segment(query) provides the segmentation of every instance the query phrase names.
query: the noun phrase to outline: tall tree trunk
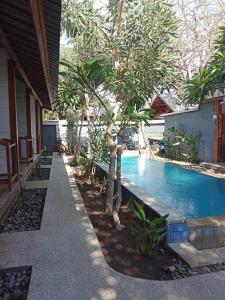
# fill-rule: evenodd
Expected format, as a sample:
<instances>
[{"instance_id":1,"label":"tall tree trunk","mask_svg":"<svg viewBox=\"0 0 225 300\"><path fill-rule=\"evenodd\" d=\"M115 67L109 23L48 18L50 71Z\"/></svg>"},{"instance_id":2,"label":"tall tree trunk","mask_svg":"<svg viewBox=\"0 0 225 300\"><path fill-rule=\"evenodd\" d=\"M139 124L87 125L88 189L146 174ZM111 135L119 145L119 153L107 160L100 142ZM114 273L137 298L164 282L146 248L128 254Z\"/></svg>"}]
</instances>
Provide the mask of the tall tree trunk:
<instances>
[{"instance_id":1,"label":"tall tree trunk","mask_svg":"<svg viewBox=\"0 0 225 300\"><path fill-rule=\"evenodd\" d=\"M144 129L144 125L142 121L141 124L141 126L140 127L144 142L146 147L149 152L149 158L153 158L155 157L153 152L151 148L151 146L148 141L145 135Z\"/></svg>"},{"instance_id":2,"label":"tall tree trunk","mask_svg":"<svg viewBox=\"0 0 225 300\"><path fill-rule=\"evenodd\" d=\"M78 155L77 140L78 132L79 122L79 118L77 118L75 127L74 132L74 141L75 139L74 148L74 158L76 161L76 159Z\"/></svg>"},{"instance_id":3,"label":"tall tree trunk","mask_svg":"<svg viewBox=\"0 0 225 300\"><path fill-rule=\"evenodd\" d=\"M122 142L122 144L121 146L117 148L117 158L116 177L117 180L116 185L116 198L114 210L117 212L119 211L122 201L122 190L121 181L122 159L122 155L127 146L128 140L125 140L125 128L123 127L121 127L118 133L118 135L120 138Z\"/></svg>"},{"instance_id":4,"label":"tall tree trunk","mask_svg":"<svg viewBox=\"0 0 225 300\"><path fill-rule=\"evenodd\" d=\"M121 182L122 168L122 155L127 146L127 142L124 142L117 150L117 159L116 176L117 183L116 186L116 196L115 207L115 211L118 212L120 208L122 201L122 186Z\"/></svg>"},{"instance_id":5,"label":"tall tree trunk","mask_svg":"<svg viewBox=\"0 0 225 300\"><path fill-rule=\"evenodd\" d=\"M90 145L90 140L92 132L92 124L90 116L90 110L89 112L90 106L90 99L88 94L86 92L85 97L86 105L87 109L86 110L86 114L88 129L88 150L87 157L90 158L92 157Z\"/></svg>"},{"instance_id":6,"label":"tall tree trunk","mask_svg":"<svg viewBox=\"0 0 225 300\"><path fill-rule=\"evenodd\" d=\"M79 131L77 137L77 155L80 155L81 149L81 135L83 126L84 116L84 115L83 112L80 120L80 124Z\"/></svg>"},{"instance_id":7,"label":"tall tree trunk","mask_svg":"<svg viewBox=\"0 0 225 300\"><path fill-rule=\"evenodd\" d=\"M119 229L121 228L119 220L118 213L114 209L114 205L113 201L114 191L115 168L116 160L116 144L113 139L112 134L116 119L120 109L122 105L121 101L123 93L122 78L120 59L120 55L119 46L117 41L113 50L113 58L115 70L117 75L118 87L118 94L116 98L116 104L112 113L112 116L107 128L106 133L107 141L109 148L110 154L110 158L108 176L107 190L106 199L106 213L113 216L116 227ZM122 34L122 29L124 10L124 0L119 0L118 7L118 15L116 23L117 23L116 30L116 35L117 39L121 38Z\"/></svg>"},{"instance_id":8,"label":"tall tree trunk","mask_svg":"<svg viewBox=\"0 0 225 300\"><path fill-rule=\"evenodd\" d=\"M116 154L116 144L113 138L112 133L115 123L118 114L121 106L121 103L117 103L114 108L112 114L111 120L109 121L108 126L106 132L106 137L109 148L110 156L109 166L108 175L106 198L106 214L112 215L113 213L113 206L114 186L115 174Z\"/></svg>"},{"instance_id":9,"label":"tall tree trunk","mask_svg":"<svg viewBox=\"0 0 225 300\"><path fill-rule=\"evenodd\" d=\"M119 129L118 136L122 139L122 144L121 146L117 148L117 157L116 176L116 196L114 208L113 213L113 218L117 229L121 231L124 227L124 225L122 225L120 221L119 214L118 214L122 201L122 189L121 178L122 160L121 162L123 151L124 151L126 147L128 142L125 138L124 133L125 135L125 128L123 127Z\"/></svg>"}]
</instances>

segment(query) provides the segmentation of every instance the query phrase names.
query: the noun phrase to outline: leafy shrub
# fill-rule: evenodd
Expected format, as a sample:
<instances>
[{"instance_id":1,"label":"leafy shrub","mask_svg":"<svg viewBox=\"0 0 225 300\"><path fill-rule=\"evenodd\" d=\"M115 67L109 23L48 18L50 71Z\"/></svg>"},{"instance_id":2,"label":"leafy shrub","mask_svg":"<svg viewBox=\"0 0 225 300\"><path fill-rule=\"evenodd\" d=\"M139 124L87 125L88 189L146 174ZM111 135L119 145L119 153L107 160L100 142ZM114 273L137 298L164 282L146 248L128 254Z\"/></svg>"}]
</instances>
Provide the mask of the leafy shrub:
<instances>
[{"instance_id":1,"label":"leafy shrub","mask_svg":"<svg viewBox=\"0 0 225 300\"><path fill-rule=\"evenodd\" d=\"M172 127L168 129L168 130L170 134L165 137L164 140L165 148L167 156L172 157L170 158L180 159L189 162L193 163L198 161L198 144L201 137L201 133L191 134L189 135L185 133L182 129L174 127Z\"/></svg>"},{"instance_id":2,"label":"leafy shrub","mask_svg":"<svg viewBox=\"0 0 225 300\"><path fill-rule=\"evenodd\" d=\"M136 225L132 226L132 232L136 239L137 243L137 249L140 253L144 254L153 255L157 252L159 244L163 241L166 235L166 229L165 222L168 216L168 214L164 216L154 218L153 220L148 219L143 208L134 200L133 199L131 206L131 210L141 223L141 225Z\"/></svg>"},{"instance_id":3,"label":"leafy shrub","mask_svg":"<svg viewBox=\"0 0 225 300\"><path fill-rule=\"evenodd\" d=\"M86 158L84 156L78 155L75 157L74 158L74 162L76 166L85 166L86 164Z\"/></svg>"}]
</instances>

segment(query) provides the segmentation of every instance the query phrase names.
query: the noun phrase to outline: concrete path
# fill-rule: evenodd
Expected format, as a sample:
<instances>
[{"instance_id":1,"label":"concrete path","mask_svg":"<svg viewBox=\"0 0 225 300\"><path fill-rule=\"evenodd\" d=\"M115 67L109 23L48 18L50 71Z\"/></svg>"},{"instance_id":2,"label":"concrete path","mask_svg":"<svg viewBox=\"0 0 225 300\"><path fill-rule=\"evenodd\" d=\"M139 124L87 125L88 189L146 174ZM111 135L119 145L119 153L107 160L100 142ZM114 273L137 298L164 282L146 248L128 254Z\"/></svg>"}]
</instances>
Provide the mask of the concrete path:
<instances>
[{"instance_id":1,"label":"concrete path","mask_svg":"<svg viewBox=\"0 0 225 300\"><path fill-rule=\"evenodd\" d=\"M178 299L221 300L225 299L225 276L224 272L213 273L179 280L164 282L137 279L125 276L111 269L106 263L97 239L84 207L83 202L74 180L70 167L62 162L62 158L54 157L53 162L42 222L41 231L4 234L0 234L0 268L12 267L26 265L32 265L32 273L28 299L33 300L111 300L115 299L126 300L154 300L161 299L166 300Z\"/></svg>"}]
</instances>

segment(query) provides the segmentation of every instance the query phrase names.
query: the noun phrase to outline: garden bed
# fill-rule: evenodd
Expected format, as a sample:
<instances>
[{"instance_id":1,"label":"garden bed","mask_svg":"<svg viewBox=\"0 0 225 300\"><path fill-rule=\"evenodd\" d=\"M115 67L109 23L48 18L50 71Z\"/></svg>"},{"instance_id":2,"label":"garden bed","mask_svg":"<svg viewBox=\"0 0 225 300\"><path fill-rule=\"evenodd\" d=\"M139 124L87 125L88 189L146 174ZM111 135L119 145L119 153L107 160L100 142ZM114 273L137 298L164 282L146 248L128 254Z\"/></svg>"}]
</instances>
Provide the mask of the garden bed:
<instances>
[{"instance_id":1,"label":"garden bed","mask_svg":"<svg viewBox=\"0 0 225 300\"><path fill-rule=\"evenodd\" d=\"M0 271L0 299L9 300L26 300L27 298L28 291L29 287L31 274L32 270L30 266L26 267L22 267L12 268L1 270Z\"/></svg>"},{"instance_id":2,"label":"garden bed","mask_svg":"<svg viewBox=\"0 0 225 300\"><path fill-rule=\"evenodd\" d=\"M45 180L49 180L50 174L51 169L49 168L33 168L31 174L28 176L27 181L34 181Z\"/></svg>"},{"instance_id":3,"label":"garden bed","mask_svg":"<svg viewBox=\"0 0 225 300\"><path fill-rule=\"evenodd\" d=\"M46 158L42 157L44 158L40 158L38 161L39 164L42 165L52 165L52 158Z\"/></svg>"},{"instance_id":4,"label":"garden bed","mask_svg":"<svg viewBox=\"0 0 225 300\"><path fill-rule=\"evenodd\" d=\"M7 216L2 222L0 226L0 233L9 232L15 232L28 231L39 230L41 226L42 215L44 206L47 189L22 189L15 203L11 208Z\"/></svg>"},{"instance_id":5,"label":"garden bed","mask_svg":"<svg viewBox=\"0 0 225 300\"><path fill-rule=\"evenodd\" d=\"M122 205L120 212L120 218L121 222L126 228L122 231L117 231L115 228L111 217L106 216L104 212L105 206L105 201L104 197L100 197L99 193L100 187L99 183L91 184L90 180L84 178L76 177L76 181L82 196L86 209L95 231L107 263L114 269L123 274L136 277L155 280L172 280L217 271L225 270L225 263L221 264L201 267L192 269L184 262L165 247L161 246L157 254L152 257L139 254L136 249L136 241L131 232L131 226L137 224L137 220L126 205Z\"/></svg>"}]
</instances>

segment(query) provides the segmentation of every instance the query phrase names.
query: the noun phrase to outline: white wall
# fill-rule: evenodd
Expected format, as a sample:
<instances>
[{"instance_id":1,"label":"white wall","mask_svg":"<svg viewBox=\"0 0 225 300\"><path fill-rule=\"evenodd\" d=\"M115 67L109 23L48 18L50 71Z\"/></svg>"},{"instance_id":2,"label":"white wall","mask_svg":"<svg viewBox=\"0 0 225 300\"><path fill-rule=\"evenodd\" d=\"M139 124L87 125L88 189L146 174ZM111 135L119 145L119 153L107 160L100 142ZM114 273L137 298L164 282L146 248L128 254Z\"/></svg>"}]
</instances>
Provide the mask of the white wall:
<instances>
[{"instance_id":1,"label":"white wall","mask_svg":"<svg viewBox=\"0 0 225 300\"><path fill-rule=\"evenodd\" d=\"M67 125L67 121L65 120L58 120L60 121L54 120L51 120L47 121L43 121L43 125L55 125L56 127L57 140L58 139L60 139L64 142L62 143L66 143L66 139ZM87 122L85 121L83 124L81 136L88 136Z\"/></svg>"},{"instance_id":2,"label":"white wall","mask_svg":"<svg viewBox=\"0 0 225 300\"><path fill-rule=\"evenodd\" d=\"M0 47L0 138L6 138L10 139L10 126L9 111L8 90L8 76L7 61L7 57L5 52L4 49ZM5 147L0 147L0 173L6 173L6 164Z\"/></svg>"},{"instance_id":3,"label":"white wall","mask_svg":"<svg viewBox=\"0 0 225 300\"><path fill-rule=\"evenodd\" d=\"M35 97L31 95L30 100L31 119L31 129L33 144L32 142L33 146L33 153L34 153L38 152L36 150L36 126L35 109Z\"/></svg>"},{"instance_id":4,"label":"white wall","mask_svg":"<svg viewBox=\"0 0 225 300\"><path fill-rule=\"evenodd\" d=\"M162 139L163 137L165 126L165 121L161 119L159 120L153 120L149 121L150 126L145 126L144 129L146 138L158 139ZM58 120L60 121L54 120L50 120L48 121L43 121L43 125L55 125L56 127L57 139L61 139L63 143L67 144L66 143L66 142L67 120ZM145 145L142 133L139 127L138 133L134 136L132 140L139 143L142 147ZM81 134L81 137L88 137L88 130L87 123L88 122L84 121Z\"/></svg>"},{"instance_id":5,"label":"white wall","mask_svg":"<svg viewBox=\"0 0 225 300\"><path fill-rule=\"evenodd\" d=\"M144 131L145 137L146 139L151 138L151 139L160 140L163 138L165 129L165 121L164 119L160 119L158 120L153 120L149 121L149 125L144 125ZM141 128L140 129L141 124L139 127L139 135L138 140L141 147L144 147L145 145L145 144Z\"/></svg>"},{"instance_id":6,"label":"white wall","mask_svg":"<svg viewBox=\"0 0 225 300\"><path fill-rule=\"evenodd\" d=\"M26 113L26 86L22 81L18 80L16 80L16 100L17 112L18 132L18 136L27 136L27 132ZM22 157L26 157L26 144L24 140L22 140L22 148L21 146L22 153Z\"/></svg>"}]
</instances>

